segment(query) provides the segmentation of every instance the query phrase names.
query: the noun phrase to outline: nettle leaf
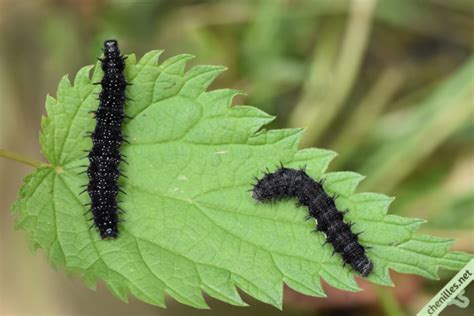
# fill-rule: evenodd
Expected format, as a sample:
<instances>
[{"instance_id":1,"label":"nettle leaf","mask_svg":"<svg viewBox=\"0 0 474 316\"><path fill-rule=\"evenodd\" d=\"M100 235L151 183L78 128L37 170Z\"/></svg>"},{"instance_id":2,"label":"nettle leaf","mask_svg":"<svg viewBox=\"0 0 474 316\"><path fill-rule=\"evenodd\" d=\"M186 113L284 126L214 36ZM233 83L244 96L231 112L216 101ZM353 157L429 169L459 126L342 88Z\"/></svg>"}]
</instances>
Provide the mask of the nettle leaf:
<instances>
[{"instance_id":1,"label":"nettle leaf","mask_svg":"<svg viewBox=\"0 0 474 316\"><path fill-rule=\"evenodd\" d=\"M126 79L133 84L126 89L131 100L126 103L126 114L132 117L123 127L131 143L122 147L129 164L122 166L127 177L120 180L127 195L119 196L127 213L123 216L126 222L120 225L120 237L115 240L101 240L97 231L90 229L87 194L79 194L88 180L86 174L78 175L88 163L83 151L91 149L91 141L84 133L93 129L95 121L90 112L98 107L97 94L101 88L92 84L102 78L102 71L97 64L90 79L91 66L84 67L77 74L73 85L65 76L60 82L56 99L48 96L46 101L47 117L43 118L40 141L43 153L53 167L43 167L27 177L13 208L19 227L26 231L35 247L44 249L50 262L78 274L93 288L98 280L104 280L110 290L125 302L129 293L150 304L165 306L165 293L182 303L199 308L207 308L202 292L233 305L245 305L237 291L237 287L259 300L281 308L284 283L298 292L314 296L324 296L321 278L334 287L351 291L360 290L349 267L343 267L340 255L332 256L332 246L323 246L324 235L311 233L315 224L304 220L306 210L296 207L294 201L271 204L256 204L248 191L252 187L253 177L261 176L266 167L273 169L281 162L288 167L306 167L309 174L318 179L325 178L325 190L340 197L335 201L339 209L350 209L345 219L355 222L354 231L364 231L360 239L365 246L371 246L368 255L374 262L374 270L368 279L377 284L392 285L388 269L436 279L438 267L454 270L460 269L472 257L466 253L447 252L453 241L414 233L423 221L386 214L392 199L380 194L354 192L362 176L352 172L323 173L336 153L314 148L297 150L303 129L263 130L262 126L272 121L273 117L251 106L231 106L232 99L239 91L222 89L206 92L208 86L225 68L212 66L197 66L185 72L185 65L193 56L179 55L158 64L159 51L152 51L137 62L133 54L126 61Z\"/></svg>"}]
</instances>

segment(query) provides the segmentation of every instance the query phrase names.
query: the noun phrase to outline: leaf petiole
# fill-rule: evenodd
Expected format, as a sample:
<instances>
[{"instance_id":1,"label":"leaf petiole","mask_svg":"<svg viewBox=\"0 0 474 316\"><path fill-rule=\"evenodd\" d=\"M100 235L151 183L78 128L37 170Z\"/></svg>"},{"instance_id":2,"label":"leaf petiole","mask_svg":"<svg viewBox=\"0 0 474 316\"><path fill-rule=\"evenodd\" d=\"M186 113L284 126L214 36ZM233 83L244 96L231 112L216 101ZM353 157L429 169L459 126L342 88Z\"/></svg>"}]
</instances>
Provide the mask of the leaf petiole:
<instances>
[{"instance_id":1,"label":"leaf petiole","mask_svg":"<svg viewBox=\"0 0 474 316\"><path fill-rule=\"evenodd\" d=\"M28 158L16 153L3 149L0 148L0 157L19 162L36 168L45 167L45 166L52 167L52 165L45 163L41 161Z\"/></svg>"}]
</instances>

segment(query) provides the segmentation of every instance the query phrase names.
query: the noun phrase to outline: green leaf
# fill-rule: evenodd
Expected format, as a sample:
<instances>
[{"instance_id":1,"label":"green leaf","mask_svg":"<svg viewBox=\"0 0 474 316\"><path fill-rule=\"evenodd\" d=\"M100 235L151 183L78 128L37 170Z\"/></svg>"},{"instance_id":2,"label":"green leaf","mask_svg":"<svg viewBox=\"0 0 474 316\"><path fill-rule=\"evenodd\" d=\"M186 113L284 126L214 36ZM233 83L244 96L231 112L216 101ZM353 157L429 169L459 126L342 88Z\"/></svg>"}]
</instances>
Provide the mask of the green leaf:
<instances>
[{"instance_id":1,"label":"green leaf","mask_svg":"<svg viewBox=\"0 0 474 316\"><path fill-rule=\"evenodd\" d=\"M253 176L261 176L266 167L272 169L280 162L290 167L306 166L309 174L318 179L326 178L325 187L328 192L339 196L336 202L339 209L349 209L347 220L355 222L354 231L364 231L361 240L364 245L373 247L368 254L374 262L374 270L369 279L376 284L392 285L388 269L436 278L438 267L454 270L460 269L472 255L448 252L453 241L414 233L423 221L386 214L392 199L381 194L353 193L363 176L350 172L323 173L336 153L321 149L297 149L303 131L299 129L265 130L261 127L272 121L273 117L251 106L231 106L232 98L241 92L230 90L216 90L207 92L207 88L224 68L212 66L196 66L185 73L185 65L193 56L181 55L170 58L159 65L157 61L161 51L152 51L137 62L133 54L127 60L126 77L133 85L126 89L131 100L126 103L126 114L132 117L123 127L131 142L122 146L129 164L122 166L127 177L119 180L127 195L119 196L127 213L123 217L126 222L120 225L120 237L115 240L101 240L98 233L90 228L86 206L88 194L78 195L88 180L85 174L77 175L87 163L83 150L91 149L91 142L84 133L93 129L95 122L89 112L97 107L96 95L101 87L91 84L101 79L102 71L97 65L90 79L91 66L84 67L77 74L73 85L65 76L60 82L56 100L48 96L46 102L47 116L42 121L41 146L44 154L53 167L43 167L27 177L13 208L17 218L17 226L26 231L34 247L44 249L50 262L82 277L88 287L94 288L97 280L104 280L112 293L126 302L129 293L150 304L165 306L165 293L182 303L199 308L207 308L202 292L233 305L246 305L239 296L237 288L262 301L281 308L283 284L308 295L323 296L321 278L334 287L351 291L359 290L351 270L343 265L339 256L331 256L332 247L323 245L324 236L311 233L315 223L304 221L306 212L290 201L270 205L256 204L248 191L252 186Z\"/></svg>"}]
</instances>

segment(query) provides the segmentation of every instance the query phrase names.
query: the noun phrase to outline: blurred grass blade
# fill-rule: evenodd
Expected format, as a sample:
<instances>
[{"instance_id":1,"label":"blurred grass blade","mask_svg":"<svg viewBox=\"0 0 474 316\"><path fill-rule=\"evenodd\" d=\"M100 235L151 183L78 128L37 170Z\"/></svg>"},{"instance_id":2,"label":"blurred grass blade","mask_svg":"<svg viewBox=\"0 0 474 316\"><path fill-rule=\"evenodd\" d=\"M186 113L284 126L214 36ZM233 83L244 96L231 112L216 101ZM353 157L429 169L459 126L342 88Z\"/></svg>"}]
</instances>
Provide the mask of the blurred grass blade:
<instances>
[{"instance_id":1,"label":"blurred grass blade","mask_svg":"<svg viewBox=\"0 0 474 316\"><path fill-rule=\"evenodd\" d=\"M317 38L317 43L310 66L308 77L305 82L301 99L293 111L290 118L290 125L297 126L307 120L309 112L314 111L314 107L318 105L320 100L327 98L332 83L333 69L339 48L339 38L342 31L342 22L335 20L327 22L322 26Z\"/></svg>"},{"instance_id":2,"label":"blurred grass blade","mask_svg":"<svg viewBox=\"0 0 474 316\"><path fill-rule=\"evenodd\" d=\"M473 1L458 1L456 5L453 0L448 1L438 0L439 3L432 5L426 4L431 1L414 1L384 0L382 5L378 6L375 13L378 19L391 26L398 28L403 28L407 31L423 34L435 38L442 38L452 42L464 45L465 39L472 36L473 20L465 13L472 12L473 8ZM456 25L455 32L443 23L440 23L440 15L447 23ZM442 8L443 6L452 8L451 11Z\"/></svg>"},{"instance_id":3,"label":"blurred grass blade","mask_svg":"<svg viewBox=\"0 0 474 316\"><path fill-rule=\"evenodd\" d=\"M402 69L398 67L392 67L385 70L376 81L373 87L362 100L359 105L351 116L346 124L344 124L344 128L334 142L332 149L339 153L339 157L335 162L334 168L344 164L358 146L365 140L372 129L384 108L389 103L393 96L402 85L403 79L406 75Z\"/></svg>"},{"instance_id":4,"label":"blurred grass blade","mask_svg":"<svg viewBox=\"0 0 474 316\"><path fill-rule=\"evenodd\" d=\"M421 161L431 153L454 132L463 126L472 113L472 107L474 88L474 55L467 62L419 105L415 107L415 111L406 122L400 122L400 128L409 127L400 133L398 137L391 142L384 145L369 159L361 169L361 173L369 175L368 180L362 184L361 189L365 190L376 188L380 191L388 192L420 165Z\"/></svg>"},{"instance_id":5,"label":"blurred grass blade","mask_svg":"<svg viewBox=\"0 0 474 316\"><path fill-rule=\"evenodd\" d=\"M465 153L465 157L457 158L454 164L441 182L433 181L436 184L427 189L421 188L417 190L416 198L407 201L399 210L398 214L409 214L417 217L429 219L431 227L456 229L467 228L474 229L474 214L472 211L474 208L474 185L472 176L474 168L474 157L472 149ZM404 190L410 189L414 190L410 186L404 185Z\"/></svg>"},{"instance_id":6,"label":"blurred grass blade","mask_svg":"<svg viewBox=\"0 0 474 316\"><path fill-rule=\"evenodd\" d=\"M301 145L304 147L313 144L321 137L323 133L337 115L342 108L357 76L360 67L361 61L366 49L370 32L372 19L372 13L376 3L376 0L353 0L351 9L349 21L346 29L346 33L342 44L341 51L336 67L334 76L325 77L332 79L328 90L324 97L317 99L313 92L315 88L306 90L306 95L303 95L302 100L296 107L294 113L290 119L290 126L306 126L308 130L303 139Z\"/></svg>"},{"instance_id":7,"label":"blurred grass blade","mask_svg":"<svg viewBox=\"0 0 474 316\"><path fill-rule=\"evenodd\" d=\"M268 74L273 68L275 61L282 59L283 50L285 43L282 41L280 36L283 31L282 29L281 20L284 10L284 6L282 0L260 0L257 5L254 19L245 32L242 47L244 57L244 66L250 77L254 83L252 94L252 101L258 103L265 104L278 93L278 82L271 80L273 78L268 78Z\"/></svg>"}]
</instances>

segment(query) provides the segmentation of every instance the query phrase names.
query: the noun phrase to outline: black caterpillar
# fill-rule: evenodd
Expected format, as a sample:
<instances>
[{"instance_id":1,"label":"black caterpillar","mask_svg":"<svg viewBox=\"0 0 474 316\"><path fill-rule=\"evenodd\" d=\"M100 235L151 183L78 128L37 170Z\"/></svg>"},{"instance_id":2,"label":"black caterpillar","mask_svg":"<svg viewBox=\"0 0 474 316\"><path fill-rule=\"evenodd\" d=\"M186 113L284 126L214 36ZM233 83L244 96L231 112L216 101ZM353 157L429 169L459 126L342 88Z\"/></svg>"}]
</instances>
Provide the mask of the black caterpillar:
<instances>
[{"instance_id":1,"label":"black caterpillar","mask_svg":"<svg viewBox=\"0 0 474 316\"><path fill-rule=\"evenodd\" d=\"M317 220L317 225L316 230L324 233L326 237L326 243L330 243L333 247L334 251L341 255L344 262L350 264L353 269L365 277L369 275L373 268L373 263L367 258L365 249L358 241L358 235L361 233L354 233L350 230L353 223L346 224L343 220L344 212L339 211L336 207L334 202L334 198L329 196L324 190L321 182L316 181L306 174L305 170L296 170L282 167L272 173L266 173L262 179L258 179L252 190L252 195L255 200L262 202L270 202L292 197L297 199L299 205L308 207L309 213L307 219L313 218Z\"/></svg>"},{"instance_id":2,"label":"black caterpillar","mask_svg":"<svg viewBox=\"0 0 474 316\"><path fill-rule=\"evenodd\" d=\"M118 186L118 179L121 174L119 167L120 163L123 159L120 152L120 147L125 140L121 128L125 115L124 110L126 81L124 76L125 58L121 54L116 40L106 40L103 47L104 58L100 60L104 75L101 81L95 84L100 84L102 89L99 95L99 105L97 110L90 112L95 115L96 125L94 131L90 133L93 145L88 157L90 163L87 169L89 180L86 190L91 198L92 225L98 228L102 239L113 239L118 237L119 233L118 229L119 215L122 212L118 206L117 196L119 192L123 192Z\"/></svg>"}]
</instances>

